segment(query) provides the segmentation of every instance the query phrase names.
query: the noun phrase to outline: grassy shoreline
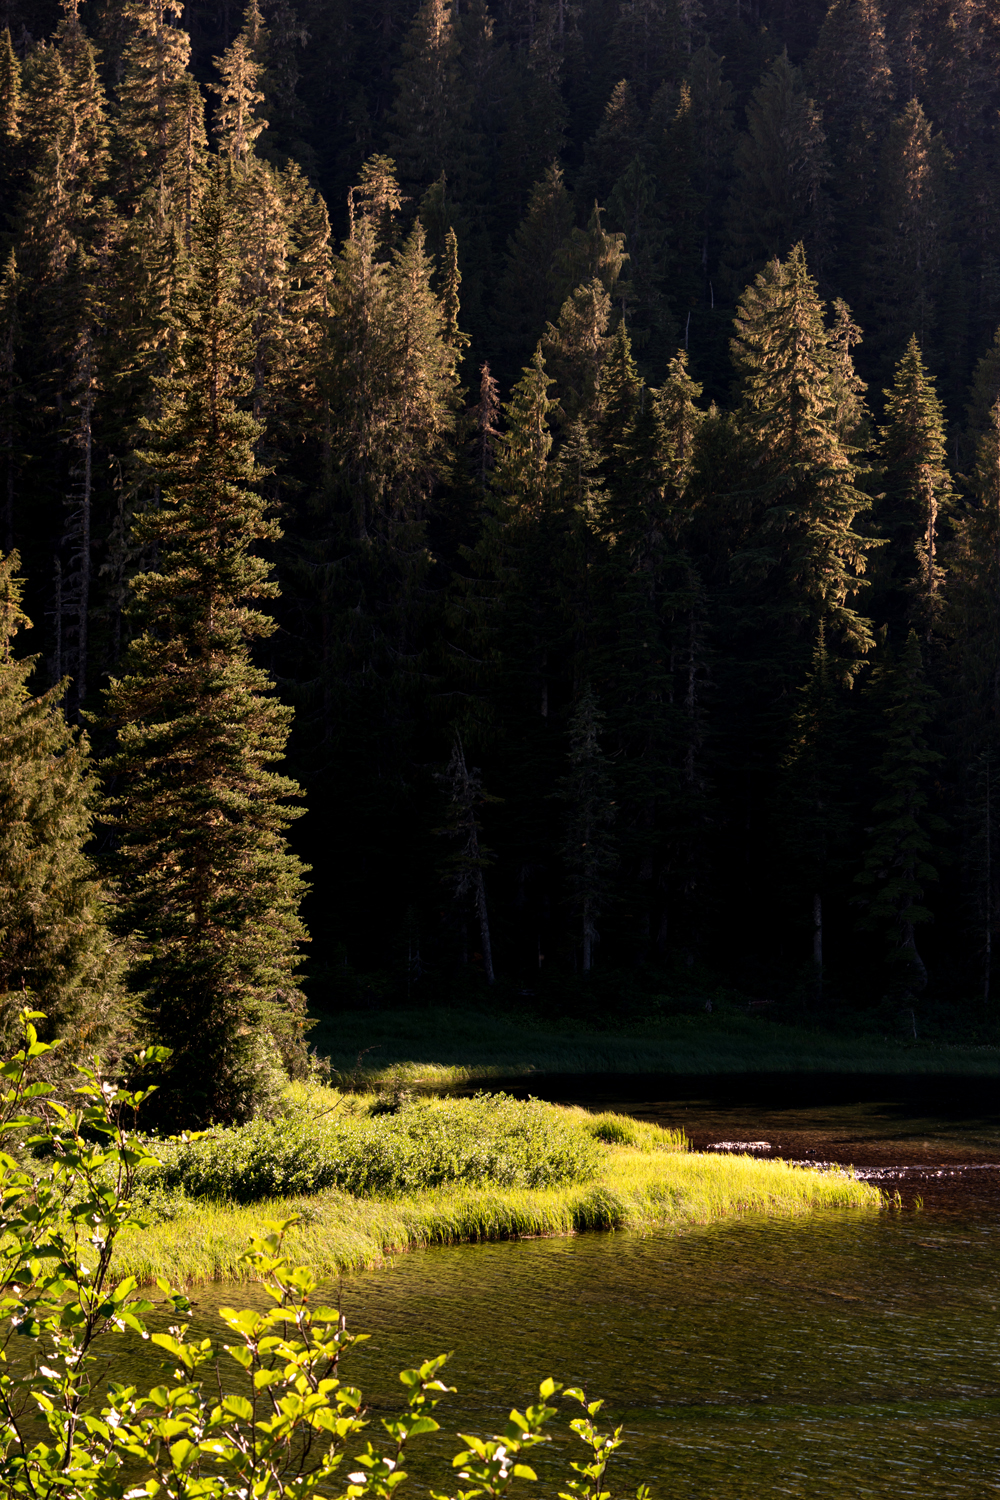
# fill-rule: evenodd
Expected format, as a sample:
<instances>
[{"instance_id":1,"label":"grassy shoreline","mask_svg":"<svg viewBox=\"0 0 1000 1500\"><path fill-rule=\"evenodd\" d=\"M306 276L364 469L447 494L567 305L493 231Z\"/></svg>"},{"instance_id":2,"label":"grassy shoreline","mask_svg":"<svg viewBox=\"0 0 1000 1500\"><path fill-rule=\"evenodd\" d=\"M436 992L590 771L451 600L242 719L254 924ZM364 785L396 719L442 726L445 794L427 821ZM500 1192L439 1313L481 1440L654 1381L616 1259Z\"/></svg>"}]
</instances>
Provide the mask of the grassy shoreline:
<instances>
[{"instance_id":1,"label":"grassy shoreline","mask_svg":"<svg viewBox=\"0 0 1000 1500\"><path fill-rule=\"evenodd\" d=\"M537 1021L531 1017L439 1009L341 1012L321 1017L310 1038L317 1051L329 1058L336 1073L362 1087L399 1086L439 1090L544 1075L709 1075L755 1073L834 1073L907 1076L959 1075L973 1077L1000 1077L1000 1047L845 1036L772 1021L728 1007L721 1013L673 1015L613 1031L589 1030L580 1024Z\"/></svg>"},{"instance_id":2,"label":"grassy shoreline","mask_svg":"<svg viewBox=\"0 0 1000 1500\"><path fill-rule=\"evenodd\" d=\"M328 1275L371 1268L400 1253L429 1246L619 1229L678 1229L748 1212L788 1216L820 1208L877 1210L884 1200L876 1188L842 1173L823 1173L750 1158L705 1156L684 1152L650 1152L609 1146L600 1172L592 1181L554 1189L501 1189L456 1185L389 1198L356 1198L338 1189L307 1197L269 1199L246 1206L205 1201L167 1222L124 1232L116 1245L114 1273L148 1283L163 1276L175 1284L244 1279L239 1260L267 1221L302 1215L285 1240L288 1258Z\"/></svg>"}]
</instances>

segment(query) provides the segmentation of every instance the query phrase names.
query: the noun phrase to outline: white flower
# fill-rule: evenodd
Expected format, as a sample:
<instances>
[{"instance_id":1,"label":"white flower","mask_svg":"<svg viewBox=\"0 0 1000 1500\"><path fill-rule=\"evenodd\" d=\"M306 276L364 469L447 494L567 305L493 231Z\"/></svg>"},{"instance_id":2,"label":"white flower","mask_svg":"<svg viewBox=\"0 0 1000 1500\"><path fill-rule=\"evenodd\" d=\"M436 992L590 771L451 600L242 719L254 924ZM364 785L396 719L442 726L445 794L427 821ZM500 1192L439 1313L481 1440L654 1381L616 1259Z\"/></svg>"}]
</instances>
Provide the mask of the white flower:
<instances>
[{"instance_id":1,"label":"white flower","mask_svg":"<svg viewBox=\"0 0 1000 1500\"><path fill-rule=\"evenodd\" d=\"M358 1472L347 1475L349 1482L355 1484L365 1484L367 1476L364 1472Z\"/></svg>"}]
</instances>

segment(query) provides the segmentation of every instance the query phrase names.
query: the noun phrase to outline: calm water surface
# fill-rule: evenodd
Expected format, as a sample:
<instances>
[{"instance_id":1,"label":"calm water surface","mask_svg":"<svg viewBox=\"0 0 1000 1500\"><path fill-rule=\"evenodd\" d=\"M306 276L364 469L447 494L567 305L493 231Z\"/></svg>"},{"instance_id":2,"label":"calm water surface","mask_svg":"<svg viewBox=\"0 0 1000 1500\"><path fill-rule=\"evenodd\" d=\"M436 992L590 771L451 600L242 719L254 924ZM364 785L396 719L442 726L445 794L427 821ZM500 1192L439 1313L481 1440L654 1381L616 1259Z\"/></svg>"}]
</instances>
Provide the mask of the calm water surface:
<instances>
[{"instance_id":1,"label":"calm water surface","mask_svg":"<svg viewBox=\"0 0 1000 1500\"><path fill-rule=\"evenodd\" d=\"M627 1433L615 1494L649 1480L658 1500L767 1497L973 1497L1000 1496L1000 1195L1000 1121L990 1097L815 1105L790 1096L781 1107L754 1104L753 1097L641 1099L633 1094L618 1106L686 1129L698 1146L722 1139L771 1140L774 1155L850 1161L878 1172L901 1166L902 1211L826 1213L792 1221L751 1218L669 1234L616 1234L435 1250L404 1256L382 1271L347 1277L334 1287L352 1326L374 1334L343 1372L363 1387L376 1416L398 1405L397 1369L436 1352L455 1351L447 1372L459 1391L438 1409L447 1435L433 1446L440 1455L454 1453L457 1430L492 1432L548 1373L602 1396ZM253 1290L215 1286L199 1291L199 1323L222 1300L254 1301ZM428 1468L412 1465L419 1493Z\"/></svg>"}]
</instances>

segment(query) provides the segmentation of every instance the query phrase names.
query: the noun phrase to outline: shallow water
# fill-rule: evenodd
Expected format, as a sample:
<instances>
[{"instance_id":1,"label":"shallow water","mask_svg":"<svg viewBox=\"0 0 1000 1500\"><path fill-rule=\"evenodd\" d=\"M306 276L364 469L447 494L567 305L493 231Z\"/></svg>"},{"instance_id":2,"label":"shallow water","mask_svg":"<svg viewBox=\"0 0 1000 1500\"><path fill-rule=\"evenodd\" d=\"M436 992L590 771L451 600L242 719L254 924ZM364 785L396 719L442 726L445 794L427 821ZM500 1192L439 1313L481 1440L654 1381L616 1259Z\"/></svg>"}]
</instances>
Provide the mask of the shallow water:
<instances>
[{"instance_id":1,"label":"shallow water","mask_svg":"<svg viewBox=\"0 0 1000 1500\"><path fill-rule=\"evenodd\" d=\"M903 1210L830 1212L787 1221L752 1217L669 1234L616 1234L441 1249L407 1255L380 1271L344 1278L334 1289L352 1326L375 1336L352 1356L343 1374L363 1387L375 1417L398 1405L397 1369L438 1352L455 1351L446 1372L460 1391L438 1410L446 1433L423 1442L426 1461L411 1466L420 1494L433 1457L454 1453L456 1431L496 1431L512 1402L522 1406L545 1374L579 1385L606 1399L608 1416L625 1424L626 1447L618 1458L617 1496L648 1480L657 1499L759 1500L763 1497L979 1497L1000 1495L1000 1176L1000 1123L984 1100L967 1100L966 1114L928 1112L928 1100L809 1105L798 1098L764 1106L742 1097L658 1100L624 1100L638 1115L684 1126L700 1146L721 1139L769 1140L779 1155L919 1167L922 1175L903 1179ZM205 1327L219 1301L256 1301L252 1288L200 1288L196 1321ZM448 1483L436 1462L436 1489Z\"/></svg>"}]
</instances>

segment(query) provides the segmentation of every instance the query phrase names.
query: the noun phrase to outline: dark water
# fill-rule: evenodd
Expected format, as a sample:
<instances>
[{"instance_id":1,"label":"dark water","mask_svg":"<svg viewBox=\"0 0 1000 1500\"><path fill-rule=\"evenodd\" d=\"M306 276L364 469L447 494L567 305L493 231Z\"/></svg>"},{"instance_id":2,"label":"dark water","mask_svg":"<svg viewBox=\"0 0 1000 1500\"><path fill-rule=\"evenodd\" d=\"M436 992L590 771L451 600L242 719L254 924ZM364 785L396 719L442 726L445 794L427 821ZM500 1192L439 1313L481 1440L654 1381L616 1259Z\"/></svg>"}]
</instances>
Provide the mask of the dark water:
<instances>
[{"instance_id":1,"label":"dark water","mask_svg":"<svg viewBox=\"0 0 1000 1500\"><path fill-rule=\"evenodd\" d=\"M649 1481L658 1500L691 1497L940 1497L1000 1496L1000 1174L1000 1122L989 1090L946 1104L939 1095L843 1103L795 1096L756 1104L752 1087L721 1093L713 1081L713 1098L617 1098L618 1106L685 1129L701 1147L719 1140L769 1140L776 1155L852 1161L882 1175L882 1187L901 1185L902 1210L825 1213L789 1221L755 1217L668 1234L615 1234L436 1250L404 1256L382 1271L342 1279L338 1291L350 1323L375 1335L344 1372L365 1389L376 1417L397 1405L397 1369L439 1351L455 1351L447 1373L460 1392L439 1410L447 1433L497 1430L512 1402L521 1406L547 1373L606 1398L608 1415L624 1423L627 1445L619 1457L615 1497ZM208 1287L199 1292L199 1322L219 1301L256 1299L247 1289ZM430 1442L442 1457L456 1450L451 1436ZM418 1493L431 1469L415 1465Z\"/></svg>"}]
</instances>

